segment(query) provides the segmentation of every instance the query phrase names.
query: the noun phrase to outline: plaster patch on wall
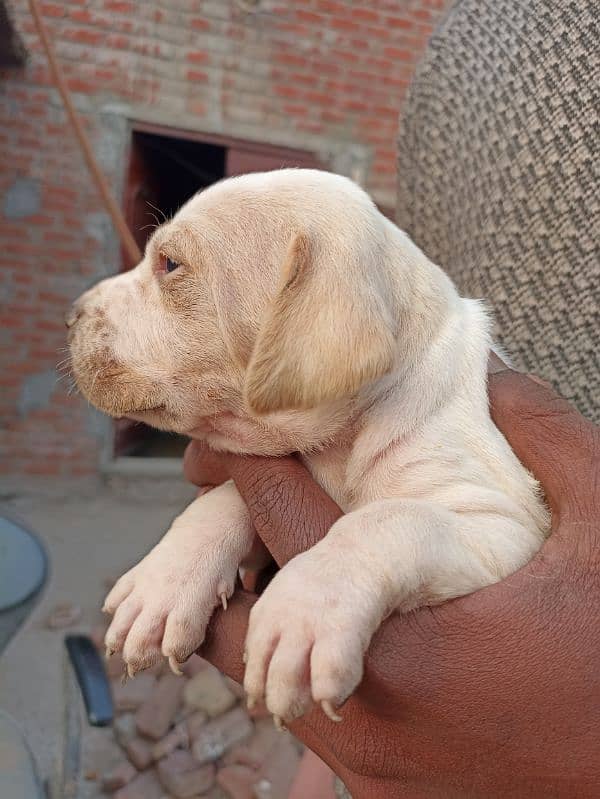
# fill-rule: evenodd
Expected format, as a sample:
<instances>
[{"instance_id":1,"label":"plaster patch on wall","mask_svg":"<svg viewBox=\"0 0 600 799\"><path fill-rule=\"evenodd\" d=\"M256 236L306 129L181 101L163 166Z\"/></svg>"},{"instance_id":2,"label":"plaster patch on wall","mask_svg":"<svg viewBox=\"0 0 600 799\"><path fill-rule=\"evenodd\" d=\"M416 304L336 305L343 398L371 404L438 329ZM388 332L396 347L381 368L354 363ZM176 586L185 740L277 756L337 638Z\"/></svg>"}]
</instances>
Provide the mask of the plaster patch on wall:
<instances>
[{"instance_id":1,"label":"plaster patch on wall","mask_svg":"<svg viewBox=\"0 0 600 799\"><path fill-rule=\"evenodd\" d=\"M3 208L4 216L9 219L19 219L39 213L41 202L41 187L38 181L28 177L18 177L8 189L4 196Z\"/></svg>"},{"instance_id":2,"label":"plaster patch on wall","mask_svg":"<svg viewBox=\"0 0 600 799\"><path fill-rule=\"evenodd\" d=\"M24 380L22 385L17 407L19 415L23 417L28 415L32 411L46 407L48 404L57 382L57 373L53 368L45 371L29 375Z\"/></svg>"}]
</instances>

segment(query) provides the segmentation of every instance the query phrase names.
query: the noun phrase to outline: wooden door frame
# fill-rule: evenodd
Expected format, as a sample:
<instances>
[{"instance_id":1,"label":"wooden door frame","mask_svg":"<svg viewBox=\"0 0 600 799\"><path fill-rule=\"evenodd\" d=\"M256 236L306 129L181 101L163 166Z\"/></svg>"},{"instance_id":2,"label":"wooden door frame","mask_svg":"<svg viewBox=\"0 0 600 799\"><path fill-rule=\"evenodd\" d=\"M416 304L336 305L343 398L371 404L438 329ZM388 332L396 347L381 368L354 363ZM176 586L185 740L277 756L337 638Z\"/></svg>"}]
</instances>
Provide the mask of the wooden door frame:
<instances>
[{"instance_id":1,"label":"wooden door frame","mask_svg":"<svg viewBox=\"0 0 600 799\"><path fill-rule=\"evenodd\" d=\"M140 132L216 145L221 147L247 150L263 155L279 155L294 162L313 163L315 168L324 168L324 164L319 159L314 151L295 148L219 134L202 132L159 124L136 121L132 121L130 127L130 134Z\"/></svg>"}]
</instances>

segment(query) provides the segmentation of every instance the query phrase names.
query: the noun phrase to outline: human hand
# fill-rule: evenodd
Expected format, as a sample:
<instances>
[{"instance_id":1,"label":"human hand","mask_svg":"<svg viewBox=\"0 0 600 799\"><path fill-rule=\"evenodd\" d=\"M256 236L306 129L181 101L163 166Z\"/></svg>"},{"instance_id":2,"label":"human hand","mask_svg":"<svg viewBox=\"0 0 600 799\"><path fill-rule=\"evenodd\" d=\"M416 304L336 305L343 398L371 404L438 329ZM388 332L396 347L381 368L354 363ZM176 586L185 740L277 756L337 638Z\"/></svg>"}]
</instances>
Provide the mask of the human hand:
<instances>
[{"instance_id":1,"label":"human hand","mask_svg":"<svg viewBox=\"0 0 600 799\"><path fill-rule=\"evenodd\" d=\"M318 710L291 725L291 730L340 774L355 799L382 797L482 797L596 797L600 783L600 677L596 662L600 644L599 540L600 431L544 385L506 369L489 377L493 418L521 460L540 480L553 513L552 536L530 564L500 583L444 605L388 619L375 636L366 658L364 680L343 708L344 722L336 726ZM323 537L342 512L293 457L274 460L210 453L194 442L186 454L186 476L201 486L233 478L250 511L257 532L280 566ZM227 612L215 614L202 654L239 682L243 675L242 652L253 595L239 591Z\"/></svg>"}]
</instances>

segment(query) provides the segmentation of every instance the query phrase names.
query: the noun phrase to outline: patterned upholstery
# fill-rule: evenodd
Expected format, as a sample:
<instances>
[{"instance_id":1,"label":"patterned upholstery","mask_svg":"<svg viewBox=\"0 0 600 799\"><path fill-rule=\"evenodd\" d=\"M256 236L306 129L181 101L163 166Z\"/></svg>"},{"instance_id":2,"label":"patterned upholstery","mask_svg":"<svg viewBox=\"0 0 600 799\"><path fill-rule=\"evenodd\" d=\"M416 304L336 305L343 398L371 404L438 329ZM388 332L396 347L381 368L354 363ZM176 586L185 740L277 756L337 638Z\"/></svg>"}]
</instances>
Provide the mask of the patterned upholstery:
<instances>
[{"instance_id":1,"label":"patterned upholstery","mask_svg":"<svg viewBox=\"0 0 600 799\"><path fill-rule=\"evenodd\" d=\"M445 267L465 295L487 299L495 314L498 338L514 359L515 365L549 379L589 417L600 423L600 40L600 0L457 0L432 38L416 74L403 111L399 141L399 191L397 221L434 261ZM350 797L338 780L338 797Z\"/></svg>"},{"instance_id":2,"label":"patterned upholstery","mask_svg":"<svg viewBox=\"0 0 600 799\"><path fill-rule=\"evenodd\" d=\"M600 5L598 0L460 0L453 4L433 37L416 74L403 112L399 144L399 187L398 222L427 253L450 273L464 295L487 299L495 314L497 338L512 356L517 367L538 373L549 380L587 416L600 422L600 179Z\"/></svg>"}]
</instances>

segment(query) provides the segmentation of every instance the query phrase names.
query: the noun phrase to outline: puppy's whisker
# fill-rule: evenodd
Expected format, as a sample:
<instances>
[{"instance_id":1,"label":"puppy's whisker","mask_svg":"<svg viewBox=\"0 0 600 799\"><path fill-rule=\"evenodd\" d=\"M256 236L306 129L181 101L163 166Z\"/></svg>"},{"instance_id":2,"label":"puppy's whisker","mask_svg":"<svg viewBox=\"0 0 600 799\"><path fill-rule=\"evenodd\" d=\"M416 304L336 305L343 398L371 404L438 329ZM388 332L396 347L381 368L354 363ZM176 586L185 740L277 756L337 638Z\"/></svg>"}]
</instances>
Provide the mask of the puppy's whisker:
<instances>
[{"instance_id":1,"label":"puppy's whisker","mask_svg":"<svg viewBox=\"0 0 600 799\"><path fill-rule=\"evenodd\" d=\"M154 205L149 201L146 201L147 205L149 206L159 213L163 218L163 222L167 222L168 220L166 215L161 209Z\"/></svg>"}]
</instances>

